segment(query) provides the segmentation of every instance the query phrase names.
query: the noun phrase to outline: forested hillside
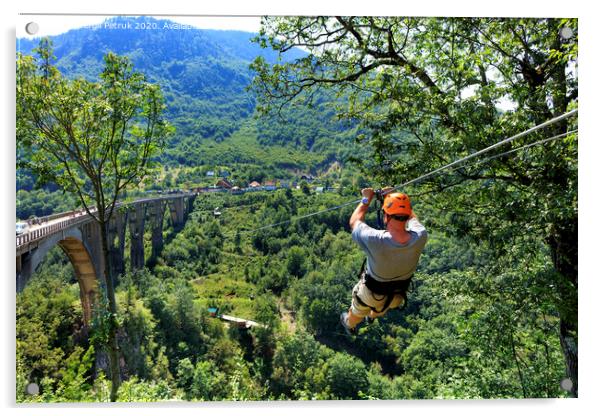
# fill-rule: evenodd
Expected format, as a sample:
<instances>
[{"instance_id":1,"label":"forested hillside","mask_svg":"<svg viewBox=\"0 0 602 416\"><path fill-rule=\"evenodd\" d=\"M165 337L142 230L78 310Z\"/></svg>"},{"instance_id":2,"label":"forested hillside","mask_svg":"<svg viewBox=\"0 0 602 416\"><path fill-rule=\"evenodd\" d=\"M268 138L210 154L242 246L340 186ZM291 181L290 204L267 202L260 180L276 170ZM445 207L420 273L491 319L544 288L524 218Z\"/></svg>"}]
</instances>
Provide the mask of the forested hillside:
<instances>
[{"instance_id":1,"label":"forested hillside","mask_svg":"<svg viewBox=\"0 0 602 416\"><path fill-rule=\"evenodd\" d=\"M56 66L64 75L72 78L83 77L94 81L103 68L103 56L109 51L129 57L137 71L144 73L150 82L160 85L166 98L167 116L176 129L164 161L193 166L201 164L197 158L202 152L189 153L190 147L197 147L208 138L219 143L249 122L254 126L255 96L247 90L254 75L248 66L259 55L269 62L276 62L278 53L258 47L252 40L254 33L195 29L163 30L163 26L174 22L146 17L132 18L115 18L107 20L107 24L154 25L161 29L151 30L108 30L85 28L72 30L64 34L52 37ZM257 120L257 132L250 137L258 137L260 145L289 145L294 147L302 143L309 151L316 140L322 139L322 147L316 150L321 152L327 143L331 143L337 134L347 130L335 120L333 110L327 107L333 96L326 96L321 100L323 104L313 111L300 107L293 109L285 108L282 117ZM18 52L29 55L38 45L38 40L19 39ZM284 61L296 59L306 54L296 47L283 56Z\"/></svg>"},{"instance_id":2,"label":"forested hillside","mask_svg":"<svg viewBox=\"0 0 602 416\"><path fill-rule=\"evenodd\" d=\"M384 399L527 397L564 397L558 381L563 375L562 353L556 338L552 265L545 258L545 249L529 236L521 237L521 245L531 249L516 253L512 266L499 261L487 246L477 246L433 232L415 280L408 307L361 328L358 338L351 342L338 325L339 312L347 308L362 256L346 228L349 208L251 234L245 231L346 201L350 197L333 194L311 195L283 190L273 194L224 195L196 199L194 210L182 232L166 231L167 244L155 268L121 276L117 290L121 327L119 337L124 360L122 373L127 377L118 399L128 401L167 400ZM57 248L17 300L18 401L102 401L108 398L108 382L103 374L102 331L93 326L89 334L83 333L80 301L72 267ZM210 316L209 307L217 307L221 313L253 320L266 326L242 331ZM33 398L23 393L25 385L34 379L42 385L42 395ZM433 214L417 203L416 210L429 228ZM218 219L213 218L213 207L222 206L223 216ZM532 293L529 288L542 283L548 290Z\"/></svg>"},{"instance_id":3,"label":"forested hillside","mask_svg":"<svg viewBox=\"0 0 602 416\"><path fill-rule=\"evenodd\" d=\"M255 96L247 90L254 74L249 67L253 59L260 55L270 62L277 62L278 53L261 48L251 40L255 34L245 32L191 29L163 29L164 25L173 25L174 22L146 17L108 19L107 24L158 27L154 30L100 29L89 28L75 29L52 38L56 66L66 77L96 80L103 69L103 56L109 51L129 57L135 69L145 74L148 80L159 85L166 100L166 117L176 129L160 159L164 166L177 167L188 172L200 166L205 172L219 165L236 171L240 165L245 165L245 173L253 170L263 172L260 176L269 179L288 178L299 172L312 173L324 172L335 160L342 164L357 149L354 144L355 130L350 124L338 121L332 107L334 95L322 94L321 103L311 110L301 106L285 106L280 114L267 119L255 117ZM35 176L26 170L19 170L17 183L18 197L17 216L20 220L75 208L76 203L54 193L52 186L35 191ZM18 39L17 52L30 55L38 45L39 40ZM285 54L284 60L293 60L306 54L296 47ZM189 185L200 185L199 180Z\"/></svg>"}]
</instances>

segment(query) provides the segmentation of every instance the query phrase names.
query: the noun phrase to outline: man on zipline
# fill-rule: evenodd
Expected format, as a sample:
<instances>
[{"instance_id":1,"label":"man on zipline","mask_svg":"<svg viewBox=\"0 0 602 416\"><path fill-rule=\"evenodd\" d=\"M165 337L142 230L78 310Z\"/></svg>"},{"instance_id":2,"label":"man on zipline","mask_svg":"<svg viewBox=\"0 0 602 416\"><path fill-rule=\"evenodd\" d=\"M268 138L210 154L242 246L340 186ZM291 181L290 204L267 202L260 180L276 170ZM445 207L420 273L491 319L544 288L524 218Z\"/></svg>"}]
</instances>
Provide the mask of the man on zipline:
<instances>
[{"instance_id":1,"label":"man on zipline","mask_svg":"<svg viewBox=\"0 0 602 416\"><path fill-rule=\"evenodd\" d=\"M383 204L385 230L378 230L366 225L364 219L375 193L371 187L361 190L363 198L351 216L350 223L353 239L367 255L366 267L362 266L359 282L353 287L351 307L348 312L343 312L340 318L342 326L349 335L355 334L357 325L366 317L370 320L382 316L390 309L398 307L407 301L406 294L409 284L418 264L420 255L427 241L427 231L412 211L410 200L406 194L396 192L390 193L394 188L387 188L382 191L385 196Z\"/></svg>"}]
</instances>

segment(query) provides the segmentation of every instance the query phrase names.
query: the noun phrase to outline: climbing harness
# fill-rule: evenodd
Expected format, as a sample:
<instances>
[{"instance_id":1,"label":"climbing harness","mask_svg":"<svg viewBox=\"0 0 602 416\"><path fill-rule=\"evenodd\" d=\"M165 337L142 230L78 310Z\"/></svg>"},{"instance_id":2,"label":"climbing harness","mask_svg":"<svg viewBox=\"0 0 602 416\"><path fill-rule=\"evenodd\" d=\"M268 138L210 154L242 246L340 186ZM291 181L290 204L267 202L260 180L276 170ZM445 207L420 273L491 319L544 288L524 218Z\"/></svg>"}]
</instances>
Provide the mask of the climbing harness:
<instances>
[{"instance_id":1,"label":"climbing harness","mask_svg":"<svg viewBox=\"0 0 602 416\"><path fill-rule=\"evenodd\" d=\"M385 304L383 306L380 310L367 304L358 295L354 290L353 295L360 305L369 308L376 313L381 313L387 310L396 295L401 295L403 299L403 305L401 309L405 308L407 304L407 292L412 282L413 275L407 279L401 280L393 280L385 282L374 279L367 271L366 267L367 259L364 260L358 274L358 280L363 281L367 288L374 294L381 296L386 296Z\"/></svg>"}]
</instances>

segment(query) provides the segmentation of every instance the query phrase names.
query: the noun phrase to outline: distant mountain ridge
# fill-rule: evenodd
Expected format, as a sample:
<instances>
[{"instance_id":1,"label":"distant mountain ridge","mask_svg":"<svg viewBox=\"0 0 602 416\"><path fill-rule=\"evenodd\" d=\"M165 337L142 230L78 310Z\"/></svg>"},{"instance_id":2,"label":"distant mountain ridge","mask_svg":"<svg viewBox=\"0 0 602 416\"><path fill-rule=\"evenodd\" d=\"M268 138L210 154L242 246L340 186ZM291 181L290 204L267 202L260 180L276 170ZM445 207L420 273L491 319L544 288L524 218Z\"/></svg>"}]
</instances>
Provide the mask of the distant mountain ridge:
<instances>
[{"instance_id":1,"label":"distant mountain ridge","mask_svg":"<svg viewBox=\"0 0 602 416\"><path fill-rule=\"evenodd\" d=\"M263 56L268 62L276 62L277 52L262 48L251 40L255 34L249 32L199 29L193 28L168 20L149 17L115 17L106 20L99 25L70 30L63 34L51 36L57 68L65 75L72 78L79 77L96 80L104 65L103 56L110 51L130 57L135 69L145 74L149 81L160 84L167 100L169 120L177 127L176 143L185 137L213 138L219 141L227 137L240 126L241 120L246 119L254 112L255 104L253 97L246 89L253 77L248 65L257 56ZM32 54L33 49L37 47L40 39L17 39L17 50L24 54ZM287 54L287 59L293 59L303 56L304 52L297 49Z\"/></svg>"},{"instance_id":2,"label":"distant mountain ridge","mask_svg":"<svg viewBox=\"0 0 602 416\"><path fill-rule=\"evenodd\" d=\"M223 142L246 125L245 134L254 134L254 139L245 143L256 143L254 148L270 146L287 147L318 153L327 165L337 158L336 153L350 141L349 136L342 140L340 134L346 130L335 118L328 96L321 97L321 108L311 109L300 107L288 110L287 123L277 118L254 119L255 101L253 94L247 90L254 75L248 66L259 55L272 64L278 61L277 51L262 48L250 40L257 34L240 31L196 29L168 20L149 17L113 17L98 25L79 28L51 37L57 68L69 78L83 77L90 80L96 80L104 67L103 56L110 51L130 58L136 71L144 73L149 81L160 85L167 103L166 117L176 128L176 133L162 157L166 164L194 166L204 163L209 159L219 159L221 155L212 153L211 142ZM24 54L30 54L38 45L39 39L17 39L17 50ZM292 60L307 56L301 49L290 49L282 59ZM231 160L247 160L251 149L236 148L237 154ZM275 164L290 165L290 161L273 160Z\"/></svg>"},{"instance_id":3,"label":"distant mountain ridge","mask_svg":"<svg viewBox=\"0 0 602 416\"><path fill-rule=\"evenodd\" d=\"M59 61L64 57L74 53L101 58L103 54L110 50L118 54L128 54L141 48L154 57L158 56L164 59L184 59L196 56L208 56L250 61L257 56L262 56L269 62L276 62L277 52L262 48L257 44L250 41L257 33L234 30L200 29L165 19L158 19L146 16L140 17L115 17L107 19L102 24L73 29L61 34L51 37L55 44L55 55ZM39 38L30 39L20 38L17 42L18 51L28 55L38 45ZM286 53L287 59L294 59L307 55L302 50L295 48Z\"/></svg>"}]
</instances>

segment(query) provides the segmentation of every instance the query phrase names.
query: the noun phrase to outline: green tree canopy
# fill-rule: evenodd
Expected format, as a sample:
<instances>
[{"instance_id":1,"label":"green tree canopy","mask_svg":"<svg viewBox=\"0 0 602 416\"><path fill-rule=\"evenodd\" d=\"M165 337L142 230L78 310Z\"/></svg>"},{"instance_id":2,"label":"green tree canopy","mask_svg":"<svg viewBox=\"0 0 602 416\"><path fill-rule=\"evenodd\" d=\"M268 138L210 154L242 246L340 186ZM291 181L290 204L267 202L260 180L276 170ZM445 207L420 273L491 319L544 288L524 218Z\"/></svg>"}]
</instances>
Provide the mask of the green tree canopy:
<instances>
[{"instance_id":1,"label":"green tree canopy","mask_svg":"<svg viewBox=\"0 0 602 416\"><path fill-rule=\"evenodd\" d=\"M128 59L109 52L105 57L105 66L98 82L65 78L53 64L52 42L45 37L36 50L38 57L18 55L17 62L17 149L22 158L18 163L34 172L42 182L52 182L76 197L100 228L104 264L111 265L107 225L114 211L118 198L128 186L136 185L153 170L153 161L171 129L161 115L164 108L163 98L159 87L147 82L142 74L134 71ZM105 267L105 283L111 320L109 338L112 383L111 400L116 400L120 382L116 316L117 310L111 267Z\"/></svg>"},{"instance_id":2,"label":"green tree canopy","mask_svg":"<svg viewBox=\"0 0 602 416\"><path fill-rule=\"evenodd\" d=\"M98 214L110 216L117 198L129 185L136 185L154 169L152 158L157 155L171 129L161 115L164 106L160 87L147 82L142 74L134 71L128 58L109 53L105 57L105 67L100 76L100 82L93 82L82 79L66 79L53 64L52 41L44 39L37 50L38 58L19 55L17 65L17 144L19 153L23 155L18 161L21 166L28 167L39 176L42 181L55 183L63 189L75 195L85 208L98 203Z\"/></svg>"},{"instance_id":3,"label":"green tree canopy","mask_svg":"<svg viewBox=\"0 0 602 416\"><path fill-rule=\"evenodd\" d=\"M316 91L330 88L346 99L337 109L340 116L359 121L365 132L357 140L370 146L372 154L354 158L363 170L384 185L394 184L423 174L564 113L576 107L578 95L576 68L578 31L577 19L430 18L373 17L265 17L256 41L281 53L296 47L303 47L309 54L292 62L280 61L272 65L258 57L252 67L258 72L253 84L258 96L260 112L278 111L288 103L310 103ZM537 235L546 242L555 267L565 281L559 288L561 303L557 309L561 315L560 330L568 374L577 386L577 306L577 146L575 134L564 139L483 163L469 164L446 174L433 176L416 187L404 191L421 196L420 200L440 213L430 223L458 236L467 236L497 249L500 262L507 262L513 238L526 232ZM513 144L515 148L526 143L573 131L577 121L565 119Z\"/></svg>"}]
</instances>

